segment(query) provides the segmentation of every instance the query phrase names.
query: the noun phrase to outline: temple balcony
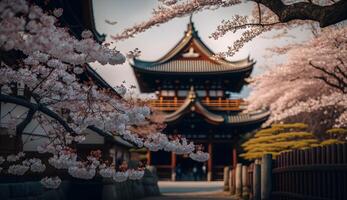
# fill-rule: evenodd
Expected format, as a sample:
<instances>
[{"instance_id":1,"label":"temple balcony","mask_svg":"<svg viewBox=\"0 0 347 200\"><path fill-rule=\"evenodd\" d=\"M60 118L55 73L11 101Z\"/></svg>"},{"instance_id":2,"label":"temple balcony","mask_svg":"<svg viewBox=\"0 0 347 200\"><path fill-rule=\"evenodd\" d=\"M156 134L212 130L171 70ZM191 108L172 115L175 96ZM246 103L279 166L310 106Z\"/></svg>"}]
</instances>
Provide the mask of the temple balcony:
<instances>
[{"instance_id":1,"label":"temple balcony","mask_svg":"<svg viewBox=\"0 0 347 200\"><path fill-rule=\"evenodd\" d=\"M246 102L242 99L215 99L213 100L209 99L205 99L200 101L204 106L210 110L219 111L242 111L246 105ZM158 99L156 100L149 100L149 102L150 106L154 107L159 110L164 111L174 111L178 109L178 108L182 106L185 100L175 99L166 100L164 99Z\"/></svg>"}]
</instances>

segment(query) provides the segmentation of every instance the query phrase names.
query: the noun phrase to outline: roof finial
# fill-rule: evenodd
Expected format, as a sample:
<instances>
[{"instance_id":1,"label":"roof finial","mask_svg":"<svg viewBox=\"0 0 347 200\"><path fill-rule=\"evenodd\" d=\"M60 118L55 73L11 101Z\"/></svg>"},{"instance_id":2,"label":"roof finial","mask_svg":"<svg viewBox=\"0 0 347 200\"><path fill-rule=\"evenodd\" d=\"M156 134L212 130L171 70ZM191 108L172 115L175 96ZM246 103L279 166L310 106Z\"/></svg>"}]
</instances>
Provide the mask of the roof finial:
<instances>
[{"instance_id":1,"label":"roof finial","mask_svg":"<svg viewBox=\"0 0 347 200\"><path fill-rule=\"evenodd\" d=\"M190 24L194 23L193 22L192 20L193 14L194 13L191 13L189 19Z\"/></svg>"},{"instance_id":2,"label":"roof finial","mask_svg":"<svg viewBox=\"0 0 347 200\"><path fill-rule=\"evenodd\" d=\"M196 31L195 30L194 24L192 19L193 15L193 13L191 13L189 19L188 29L186 33L186 34L191 35L191 34L195 34Z\"/></svg>"}]
</instances>

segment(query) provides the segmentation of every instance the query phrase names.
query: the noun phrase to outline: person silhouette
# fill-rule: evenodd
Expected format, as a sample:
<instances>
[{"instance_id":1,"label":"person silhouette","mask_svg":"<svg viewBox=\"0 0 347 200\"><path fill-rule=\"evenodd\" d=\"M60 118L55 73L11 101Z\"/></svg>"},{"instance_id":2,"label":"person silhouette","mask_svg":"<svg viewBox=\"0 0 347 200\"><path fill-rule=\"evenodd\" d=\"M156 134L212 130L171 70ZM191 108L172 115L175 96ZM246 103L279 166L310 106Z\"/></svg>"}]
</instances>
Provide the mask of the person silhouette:
<instances>
[{"instance_id":1,"label":"person silhouette","mask_svg":"<svg viewBox=\"0 0 347 200\"><path fill-rule=\"evenodd\" d=\"M179 163L176 167L176 179L179 180L181 179L182 173L181 165Z\"/></svg>"},{"instance_id":2,"label":"person silhouette","mask_svg":"<svg viewBox=\"0 0 347 200\"><path fill-rule=\"evenodd\" d=\"M198 171L197 167L198 166L194 165L193 170L193 176L195 181L197 181Z\"/></svg>"}]
</instances>

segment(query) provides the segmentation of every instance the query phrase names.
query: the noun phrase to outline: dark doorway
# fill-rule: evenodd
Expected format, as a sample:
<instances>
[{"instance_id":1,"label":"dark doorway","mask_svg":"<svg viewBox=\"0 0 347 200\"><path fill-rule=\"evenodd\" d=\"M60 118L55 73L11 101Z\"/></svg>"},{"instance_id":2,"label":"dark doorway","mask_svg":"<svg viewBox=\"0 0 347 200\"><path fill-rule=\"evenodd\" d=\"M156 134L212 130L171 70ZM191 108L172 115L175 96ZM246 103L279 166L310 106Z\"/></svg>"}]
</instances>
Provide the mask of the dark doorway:
<instances>
[{"instance_id":1,"label":"dark doorway","mask_svg":"<svg viewBox=\"0 0 347 200\"><path fill-rule=\"evenodd\" d=\"M207 164L205 163L198 162L193 160L186 155L177 155L177 163L175 171L176 173L176 180L179 181L199 181L206 180L207 174Z\"/></svg>"}]
</instances>

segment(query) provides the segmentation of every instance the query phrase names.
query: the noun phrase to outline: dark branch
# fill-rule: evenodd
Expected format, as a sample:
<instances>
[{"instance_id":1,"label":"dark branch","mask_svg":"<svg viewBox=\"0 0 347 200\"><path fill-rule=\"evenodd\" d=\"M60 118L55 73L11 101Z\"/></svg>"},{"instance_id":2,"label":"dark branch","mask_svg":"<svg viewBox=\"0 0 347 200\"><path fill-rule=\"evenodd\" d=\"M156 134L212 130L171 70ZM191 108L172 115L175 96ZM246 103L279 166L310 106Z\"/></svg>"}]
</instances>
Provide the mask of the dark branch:
<instances>
[{"instance_id":1,"label":"dark branch","mask_svg":"<svg viewBox=\"0 0 347 200\"><path fill-rule=\"evenodd\" d=\"M318 70L329 77L330 78L334 79L337 83L334 83L327 78L327 77L322 76L316 77L318 76L314 77L324 81L327 84L332 87L336 88L344 93L346 93L347 91L347 83L344 79L344 78L339 77L336 73L328 71L328 70L322 67L321 67L314 65L310 60L309 65ZM337 65L336 67L340 70L341 70ZM342 76L344 73L343 71Z\"/></svg>"},{"instance_id":2,"label":"dark branch","mask_svg":"<svg viewBox=\"0 0 347 200\"><path fill-rule=\"evenodd\" d=\"M252 0L255 2L262 4L271 10L279 17L279 21L283 23L298 19L303 20L311 20L319 22L321 27L325 27L342 21L347 19L347 0L342 0L331 5L327 6L322 6L314 4L307 2L302 2L286 5L280 0Z\"/></svg>"},{"instance_id":3,"label":"dark branch","mask_svg":"<svg viewBox=\"0 0 347 200\"><path fill-rule=\"evenodd\" d=\"M326 84L333 88L335 88L343 92L344 94L344 90L340 87L340 85L334 83L328 80L328 78L323 76L314 76L314 78L321 80Z\"/></svg>"},{"instance_id":4,"label":"dark branch","mask_svg":"<svg viewBox=\"0 0 347 200\"><path fill-rule=\"evenodd\" d=\"M28 108L31 110L36 111L34 112L39 111L54 119L60 123L65 129L67 131L74 134L74 132L72 129L66 122L63 118L56 113L49 109L39 104L35 104L30 102L27 100L18 97L1 94L0 95L0 102L11 103L23 106Z\"/></svg>"},{"instance_id":5,"label":"dark branch","mask_svg":"<svg viewBox=\"0 0 347 200\"><path fill-rule=\"evenodd\" d=\"M342 76L346 79L347 79L347 74L346 70L347 72L347 68L344 62L341 58L337 58L346 69L342 69L338 66L336 66L337 69Z\"/></svg>"},{"instance_id":6,"label":"dark branch","mask_svg":"<svg viewBox=\"0 0 347 200\"><path fill-rule=\"evenodd\" d=\"M260 5L261 4L257 3L258 13L259 20L259 24L263 23L262 22L262 18Z\"/></svg>"},{"instance_id":7,"label":"dark branch","mask_svg":"<svg viewBox=\"0 0 347 200\"><path fill-rule=\"evenodd\" d=\"M36 112L36 110L31 108L30 108L27 115L26 114L26 118L20 123L16 126L16 133L17 135L21 135L23 132L25 128L31 121L33 117Z\"/></svg>"}]
</instances>

